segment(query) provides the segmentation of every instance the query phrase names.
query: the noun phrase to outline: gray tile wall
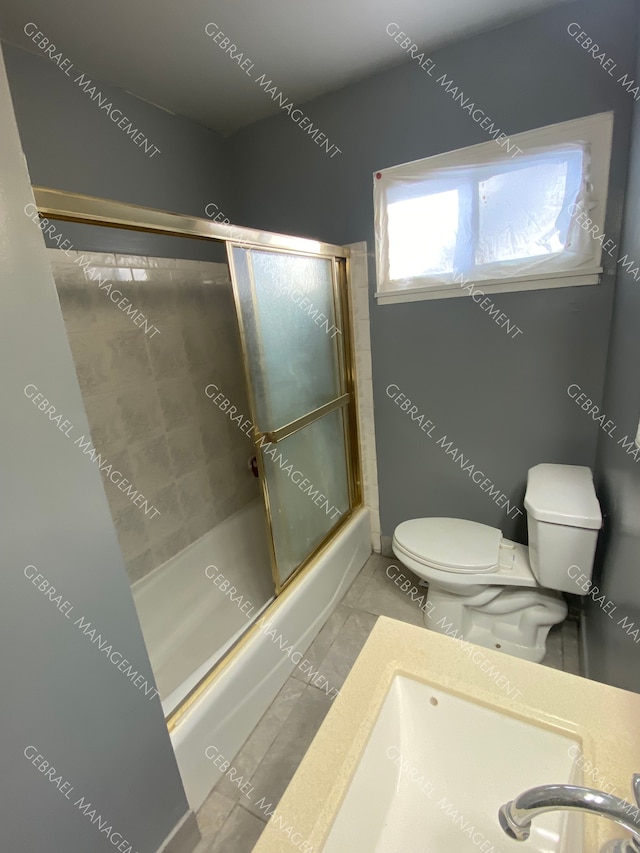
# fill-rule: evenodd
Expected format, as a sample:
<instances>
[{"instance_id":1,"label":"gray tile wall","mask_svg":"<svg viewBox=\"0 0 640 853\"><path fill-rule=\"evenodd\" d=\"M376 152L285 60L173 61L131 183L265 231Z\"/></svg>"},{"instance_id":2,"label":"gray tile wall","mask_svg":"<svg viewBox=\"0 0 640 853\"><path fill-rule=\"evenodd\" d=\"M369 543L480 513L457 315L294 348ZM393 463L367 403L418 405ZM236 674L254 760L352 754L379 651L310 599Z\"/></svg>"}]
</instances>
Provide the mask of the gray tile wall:
<instances>
[{"instance_id":1,"label":"gray tile wall","mask_svg":"<svg viewBox=\"0 0 640 853\"><path fill-rule=\"evenodd\" d=\"M131 583L141 578L258 496L258 485L248 469L248 461L253 452L250 439L204 395L204 386L213 381L247 418L249 412L238 331L228 270L225 264L100 253L85 254L97 272L87 274L75 261L81 253L48 249L95 449L126 477L161 513L145 512L103 474L106 493ZM100 288L97 276L110 281L148 321L139 325Z\"/></svg>"}]
</instances>

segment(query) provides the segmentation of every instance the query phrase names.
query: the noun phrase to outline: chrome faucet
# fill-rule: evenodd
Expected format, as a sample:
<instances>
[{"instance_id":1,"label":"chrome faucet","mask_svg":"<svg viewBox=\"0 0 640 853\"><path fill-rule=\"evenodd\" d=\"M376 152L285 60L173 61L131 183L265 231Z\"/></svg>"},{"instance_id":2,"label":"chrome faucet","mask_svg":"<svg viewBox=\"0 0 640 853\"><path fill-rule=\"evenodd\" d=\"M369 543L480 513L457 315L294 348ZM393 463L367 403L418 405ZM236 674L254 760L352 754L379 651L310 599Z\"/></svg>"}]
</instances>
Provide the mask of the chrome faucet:
<instances>
[{"instance_id":1,"label":"chrome faucet","mask_svg":"<svg viewBox=\"0 0 640 853\"><path fill-rule=\"evenodd\" d=\"M499 822L504 832L512 839L523 841L529 837L532 820L543 813L559 810L579 811L605 817L621 825L632 833L632 839L622 839L608 842L602 849L601 853L640 853L640 774L634 774L632 784L636 805L621 800L610 794L594 789L563 784L534 787L522 793L515 799L502 806L498 811Z\"/></svg>"}]
</instances>

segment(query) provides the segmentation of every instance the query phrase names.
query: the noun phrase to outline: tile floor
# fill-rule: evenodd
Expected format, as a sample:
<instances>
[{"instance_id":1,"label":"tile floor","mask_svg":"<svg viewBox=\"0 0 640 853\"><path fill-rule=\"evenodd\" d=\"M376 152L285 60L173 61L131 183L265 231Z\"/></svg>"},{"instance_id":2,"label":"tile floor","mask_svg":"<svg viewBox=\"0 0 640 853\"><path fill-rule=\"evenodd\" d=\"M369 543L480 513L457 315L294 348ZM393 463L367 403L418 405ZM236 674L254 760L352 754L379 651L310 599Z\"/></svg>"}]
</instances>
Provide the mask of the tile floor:
<instances>
[{"instance_id":1,"label":"tile floor","mask_svg":"<svg viewBox=\"0 0 640 853\"><path fill-rule=\"evenodd\" d=\"M307 683L309 678L295 669L232 763L253 788L246 796L226 777L222 778L199 810L197 817L202 837L197 853L251 853L268 819L266 812L275 808L329 709L331 702L324 691ZM384 570L395 561L373 553L305 655L318 668L333 688L341 687L380 614L419 626L423 626L423 615L418 606L389 579ZM578 622L567 620L550 631L544 664L579 675ZM403 573L411 578L411 573L403 568Z\"/></svg>"}]
</instances>

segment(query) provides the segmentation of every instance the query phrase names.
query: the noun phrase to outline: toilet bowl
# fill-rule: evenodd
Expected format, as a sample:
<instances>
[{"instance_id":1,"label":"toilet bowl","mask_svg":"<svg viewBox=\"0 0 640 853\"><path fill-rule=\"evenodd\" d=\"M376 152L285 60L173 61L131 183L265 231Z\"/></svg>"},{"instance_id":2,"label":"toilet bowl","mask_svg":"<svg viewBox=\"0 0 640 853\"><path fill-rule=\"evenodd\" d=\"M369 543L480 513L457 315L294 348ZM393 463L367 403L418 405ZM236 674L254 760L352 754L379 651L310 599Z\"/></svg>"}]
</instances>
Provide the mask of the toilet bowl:
<instances>
[{"instance_id":1,"label":"toilet bowl","mask_svg":"<svg viewBox=\"0 0 640 853\"><path fill-rule=\"evenodd\" d=\"M566 619L567 607L561 591L583 594L567 570L577 564L585 576L590 578L598 533L602 520L590 470L580 466L541 464L529 470L525 500L530 547L504 538L500 529L468 520L445 517L418 518L403 522L395 529L392 546L395 554L404 565L428 583L428 597L425 609L425 626L429 629L539 663L546 653L546 639L550 628Z\"/></svg>"},{"instance_id":2,"label":"toilet bowl","mask_svg":"<svg viewBox=\"0 0 640 853\"><path fill-rule=\"evenodd\" d=\"M425 607L425 623L430 629L536 662L541 661L546 651L546 637L551 627L567 618L567 605L560 593L546 590L537 582L529 563L527 547L504 538L500 530L468 520L433 517L402 522L394 531L393 552L404 565L429 584L427 603Z\"/></svg>"}]
</instances>

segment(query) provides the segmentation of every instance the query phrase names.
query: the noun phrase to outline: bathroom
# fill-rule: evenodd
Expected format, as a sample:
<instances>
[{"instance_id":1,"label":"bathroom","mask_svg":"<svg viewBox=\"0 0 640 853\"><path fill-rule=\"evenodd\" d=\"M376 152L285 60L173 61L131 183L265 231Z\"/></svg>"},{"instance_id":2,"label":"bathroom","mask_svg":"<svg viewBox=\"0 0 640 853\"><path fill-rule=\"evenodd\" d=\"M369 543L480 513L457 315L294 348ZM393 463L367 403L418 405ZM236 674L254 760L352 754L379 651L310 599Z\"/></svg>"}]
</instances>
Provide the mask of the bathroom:
<instances>
[{"instance_id":1,"label":"bathroom","mask_svg":"<svg viewBox=\"0 0 640 853\"><path fill-rule=\"evenodd\" d=\"M528 473L541 465L577 466L592 471L598 510L588 528L593 568L573 557L567 588L547 586L554 624L519 678L508 671L517 656L500 650L495 702L553 678L626 696L640 693L636 444L640 414L630 366L636 362L638 215L638 7L632 0L552 2L457 4L452 8L327 9L320 22L300 7L238 13L220 2L186 10L81 6L61 0L55 5L6 3L0 21L4 65L3 102L3 196L21 215L3 220L6 370L8 506L3 520L14 573L5 577L4 614L9 731L2 750L12 783L3 830L11 849L110 849L95 827L54 792L21 752L30 744L138 851L275 850L266 804L282 801L293 815L297 784L344 702L388 618L452 647L456 641L429 629L435 583L427 588L392 539L401 524L417 519L454 518L500 532L528 560ZM507 135L496 154L509 158L527 133L584 120L613 143L594 170L604 181L606 205L586 210L601 253L596 281L502 291L474 276L453 298L391 298L379 281L381 187L401 191L419 161L489 142L487 123ZM320 322L312 322L317 300L277 303L278 326L257 328L242 290L240 253L297 253L333 267ZM259 442L326 404L343 413L342 427L320 441L307 421L292 435L306 436L298 469L321 495L315 507L292 481L269 484ZM255 404L270 369L273 400L295 383L298 410L265 427ZM134 692L115 665L99 667L98 637L127 659L145 683ZM334 367L336 387L313 397L323 351ZM111 467L111 482L74 442L81 434ZM90 622L96 637L66 625L68 610ZM466 649L494 666L495 642ZM298 531L305 545L289 562L282 556ZM622 799L633 799L627 775L615 784ZM402 224L407 246L418 242L409 217ZM636 739L627 750L638 773L640 752ZM462 92L482 114L462 108ZM629 710L613 716L623 732ZM260 343L260 359L251 360L252 340Z\"/></svg>"}]
</instances>

